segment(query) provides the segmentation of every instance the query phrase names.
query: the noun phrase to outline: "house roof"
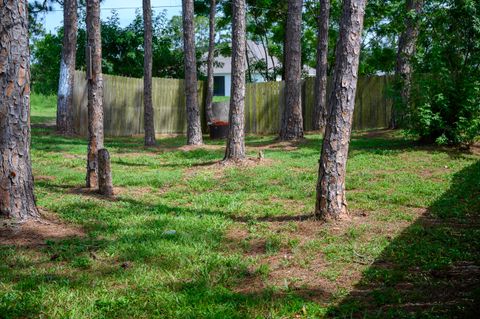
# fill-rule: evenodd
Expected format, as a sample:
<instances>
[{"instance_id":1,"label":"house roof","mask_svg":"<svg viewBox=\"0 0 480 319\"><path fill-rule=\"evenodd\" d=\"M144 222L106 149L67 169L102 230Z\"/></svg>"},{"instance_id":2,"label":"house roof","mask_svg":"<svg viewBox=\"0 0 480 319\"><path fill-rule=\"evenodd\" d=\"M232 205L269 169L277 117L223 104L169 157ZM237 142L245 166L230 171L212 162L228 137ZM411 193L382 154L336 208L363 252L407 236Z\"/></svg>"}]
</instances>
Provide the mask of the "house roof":
<instances>
[{"instance_id":1,"label":"house roof","mask_svg":"<svg viewBox=\"0 0 480 319\"><path fill-rule=\"evenodd\" d=\"M267 61L268 69L272 70L277 67L281 66L281 62L276 57L268 55L268 48L266 53L262 44L251 40L247 40L247 51L250 64L259 61ZM215 57L214 64L214 74L231 74L231 56L224 56L220 55ZM315 76L315 69L304 65L304 72L311 76ZM207 56L205 53L204 59L206 60Z\"/></svg>"},{"instance_id":2,"label":"house roof","mask_svg":"<svg viewBox=\"0 0 480 319\"><path fill-rule=\"evenodd\" d=\"M278 66L282 63L275 57L273 57L265 53L263 46L261 44L251 40L247 40L247 49L248 57L250 62L265 61L265 57L267 57L267 62L268 68L273 70L273 68ZM214 74L227 74L231 73L231 57L219 55L215 57L214 64ZM206 59L206 54L203 58Z\"/></svg>"},{"instance_id":3,"label":"house roof","mask_svg":"<svg viewBox=\"0 0 480 319\"><path fill-rule=\"evenodd\" d=\"M274 67L278 67L281 64L279 60L275 57L268 54L268 49L263 47L262 45L253 41L249 40L247 40L247 50L249 57L250 61L254 62L259 61L265 61L266 59L268 68L273 70Z\"/></svg>"}]
</instances>

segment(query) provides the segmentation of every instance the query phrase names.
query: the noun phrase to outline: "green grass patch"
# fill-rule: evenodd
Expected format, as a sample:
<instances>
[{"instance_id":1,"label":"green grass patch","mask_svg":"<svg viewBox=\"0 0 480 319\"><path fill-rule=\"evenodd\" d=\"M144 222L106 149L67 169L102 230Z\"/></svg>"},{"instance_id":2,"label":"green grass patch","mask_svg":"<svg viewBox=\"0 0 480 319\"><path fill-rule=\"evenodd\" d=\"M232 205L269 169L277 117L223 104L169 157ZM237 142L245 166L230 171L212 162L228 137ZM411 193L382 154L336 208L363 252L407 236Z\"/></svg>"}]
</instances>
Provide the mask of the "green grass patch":
<instances>
[{"instance_id":1,"label":"green grass patch","mask_svg":"<svg viewBox=\"0 0 480 319\"><path fill-rule=\"evenodd\" d=\"M31 102L31 124L50 124L55 122L56 115L57 101L57 97L54 95L45 95L32 93L30 96Z\"/></svg>"},{"instance_id":2,"label":"green grass patch","mask_svg":"<svg viewBox=\"0 0 480 319\"><path fill-rule=\"evenodd\" d=\"M230 101L230 97L228 96L214 96L213 98L213 102L225 102Z\"/></svg>"},{"instance_id":3,"label":"green grass patch","mask_svg":"<svg viewBox=\"0 0 480 319\"><path fill-rule=\"evenodd\" d=\"M470 273L479 262L480 156L450 149L422 146L396 132L374 138L358 132L353 135L346 179L348 204L353 220L333 225L296 218L313 212L321 136L308 134L305 141L287 150L275 143L275 136L247 136L247 150L252 157L263 148L266 160L262 164L245 167L223 167L210 165L223 157L223 141L206 141L208 147L187 151L177 148L185 143L184 137L159 139L159 148L143 148L143 138L107 138L105 145L111 152L113 179L118 193L114 201L76 191L84 185L87 142L84 138L63 137L46 128L34 128L32 132L32 159L38 206L55 214L66 223L75 224L85 231L85 237L46 241L41 247L0 246L0 318L321 318L326 316L351 317L441 317L449 313L468 314L470 300L478 300L475 285L462 283L476 277ZM55 120L55 98L32 95L32 120L37 123ZM456 267L464 267L465 277L450 274ZM411 309L415 303L428 306Z\"/></svg>"}]
</instances>

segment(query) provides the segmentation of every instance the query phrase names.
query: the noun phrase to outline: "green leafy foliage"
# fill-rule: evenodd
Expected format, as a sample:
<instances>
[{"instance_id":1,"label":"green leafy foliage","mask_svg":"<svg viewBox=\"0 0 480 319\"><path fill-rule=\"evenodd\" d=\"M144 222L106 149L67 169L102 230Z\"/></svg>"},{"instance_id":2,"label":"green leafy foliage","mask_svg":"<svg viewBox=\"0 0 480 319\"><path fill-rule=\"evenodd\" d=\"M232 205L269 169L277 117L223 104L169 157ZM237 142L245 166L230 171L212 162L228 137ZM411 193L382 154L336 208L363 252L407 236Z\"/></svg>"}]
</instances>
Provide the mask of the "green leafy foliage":
<instances>
[{"instance_id":1,"label":"green leafy foliage","mask_svg":"<svg viewBox=\"0 0 480 319\"><path fill-rule=\"evenodd\" d=\"M56 94L58 85L59 77L60 61L62 40L63 32L59 32L57 35L47 34L40 40L36 41L32 49L33 58L31 67L32 81L32 87L35 92L45 94Z\"/></svg>"},{"instance_id":2,"label":"green leafy foliage","mask_svg":"<svg viewBox=\"0 0 480 319\"><path fill-rule=\"evenodd\" d=\"M396 42L398 34L402 29L404 13L404 0L372 0L368 2L365 19L365 27L359 73L365 75L393 72L396 53ZM253 74L259 74L265 80L273 80L283 73L282 67L287 7L287 1L259 0L248 0L247 5L247 39L254 41L276 59L268 68L265 60L249 59L247 81L254 81ZM130 25L121 27L116 13L102 23L103 71L108 74L138 77L143 76L143 27L141 15L138 11L136 16ZM153 57L153 76L183 78L182 22L180 16L174 16L170 20L166 19L165 12L161 12L154 20ZM56 92L62 34L61 29L57 35L45 35L41 31L33 45L35 73L33 71L34 89L40 93L48 94ZM302 64L315 69L316 61L318 2L305 1L304 6L302 29ZM216 33L216 54L231 56L230 36L231 20L231 1L217 1ZM201 65L208 48L208 17L210 2L206 0L196 0L195 5L196 15L196 41L199 76L203 77ZM338 23L341 13L341 1L331 0L331 11L329 36L329 65L333 67L335 60L335 51L339 27ZM85 68L85 50L86 36L84 26L80 26L78 35L77 68ZM32 15L32 27L37 22ZM330 66L329 73L334 69Z\"/></svg>"},{"instance_id":3,"label":"green leafy foliage","mask_svg":"<svg viewBox=\"0 0 480 319\"><path fill-rule=\"evenodd\" d=\"M102 69L105 74L119 75L139 78L143 76L143 22L141 14L138 10L135 19L126 27L121 28L118 13L113 12L112 16L102 22L101 30L102 34ZM153 24L153 76L160 77L183 78L184 74L183 59L183 50L181 18L177 16L168 21L164 10L154 17ZM57 34L47 34L33 43L32 48L32 87L35 92L43 94L55 94L58 86L59 71L63 33L61 28ZM207 49L208 33L208 21L203 17L196 17L197 33L197 54L199 69L202 62L200 58ZM85 69L85 54L86 34L85 27L81 24L78 31L76 69Z\"/></svg>"},{"instance_id":4,"label":"green leafy foliage","mask_svg":"<svg viewBox=\"0 0 480 319\"><path fill-rule=\"evenodd\" d=\"M480 2L472 0L450 0L448 1L435 1L426 6L425 11L424 24L420 34L420 45L415 68L417 75L414 82L412 97L412 104L409 109L407 118L409 131L420 136L423 140L440 144L470 145L480 133Z\"/></svg>"}]
</instances>

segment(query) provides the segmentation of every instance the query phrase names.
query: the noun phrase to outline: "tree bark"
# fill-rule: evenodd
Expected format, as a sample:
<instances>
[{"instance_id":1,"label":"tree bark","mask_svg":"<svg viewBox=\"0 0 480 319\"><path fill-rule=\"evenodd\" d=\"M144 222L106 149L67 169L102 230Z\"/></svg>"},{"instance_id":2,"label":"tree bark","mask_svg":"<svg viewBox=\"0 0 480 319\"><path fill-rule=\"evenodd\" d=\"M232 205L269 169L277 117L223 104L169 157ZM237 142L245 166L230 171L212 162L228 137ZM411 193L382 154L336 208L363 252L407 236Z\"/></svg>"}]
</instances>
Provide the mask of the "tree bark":
<instances>
[{"instance_id":1,"label":"tree bark","mask_svg":"<svg viewBox=\"0 0 480 319\"><path fill-rule=\"evenodd\" d=\"M33 178L29 151L30 145L30 55L28 33L28 24L27 1L23 0L14 1L6 0L0 0L0 217L8 218L17 221L22 221L33 218L37 218L39 214L35 203Z\"/></svg>"},{"instance_id":2,"label":"tree bark","mask_svg":"<svg viewBox=\"0 0 480 319\"><path fill-rule=\"evenodd\" d=\"M151 0L143 0L143 9L144 31L144 142L145 146L153 146L156 144L154 123L154 114L152 98L152 26L152 21Z\"/></svg>"},{"instance_id":3,"label":"tree bark","mask_svg":"<svg viewBox=\"0 0 480 319\"><path fill-rule=\"evenodd\" d=\"M229 118L229 130L224 161L242 161L245 157L244 124L245 88L246 62L246 5L245 0L233 0L232 5L232 15L233 19L232 24L232 79L230 103Z\"/></svg>"},{"instance_id":4,"label":"tree bark","mask_svg":"<svg viewBox=\"0 0 480 319\"><path fill-rule=\"evenodd\" d=\"M211 0L210 3L209 28L209 43L207 63L207 88L205 104L207 122L208 124L212 123L213 119L213 111L212 106L214 90L214 73L213 75L214 67L214 62L215 40L215 26L216 4L216 0Z\"/></svg>"},{"instance_id":5,"label":"tree bark","mask_svg":"<svg viewBox=\"0 0 480 319\"><path fill-rule=\"evenodd\" d=\"M109 196L113 195L113 188L111 171L110 162L110 157L109 153L107 149L100 149L98 152L98 158L99 186L99 193L103 195Z\"/></svg>"},{"instance_id":6,"label":"tree bark","mask_svg":"<svg viewBox=\"0 0 480 319\"><path fill-rule=\"evenodd\" d=\"M320 13L318 17L317 52L316 78L315 79L314 96L313 119L312 126L313 130L324 130L327 116L327 79L328 63L327 59L328 55L328 38L329 24L330 4L330 0L320 0Z\"/></svg>"},{"instance_id":7,"label":"tree bark","mask_svg":"<svg viewBox=\"0 0 480 319\"><path fill-rule=\"evenodd\" d=\"M401 109L407 106L410 98L412 69L411 60L415 54L419 29L418 16L421 12L423 5L423 0L407 0L406 5L407 15L405 21L405 29L399 38L396 66L395 73L400 92L401 103L394 106L392 114L391 127L393 129L397 128L402 115Z\"/></svg>"},{"instance_id":8,"label":"tree bark","mask_svg":"<svg viewBox=\"0 0 480 319\"><path fill-rule=\"evenodd\" d=\"M91 188L98 188L98 150L103 148L104 141L103 120L103 80L101 63L102 59L100 13L100 0L87 0L87 7L86 25L87 29L87 44L88 98L88 123L89 139L87 159L87 166L86 187Z\"/></svg>"},{"instance_id":9,"label":"tree bark","mask_svg":"<svg viewBox=\"0 0 480 319\"><path fill-rule=\"evenodd\" d=\"M281 77L282 81L285 81L286 79L286 56L287 38L287 32L286 34L287 24L287 19L284 19L283 22L284 22L284 26L283 28L285 31L285 33L283 39L283 49L282 64L282 68ZM288 15L287 16L288 18Z\"/></svg>"},{"instance_id":10,"label":"tree bark","mask_svg":"<svg viewBox=\"0 0 480 319\"><path fill-rule=\"evenodd\" d=\"M194 13L194 0L182 0L183 35L184 41L184 53L185 75L185 89L186 101L187 123L187 145L201 145L203 141L201 129L200 115L198 102L197 85L197 72L196 67L195 44Z\"/></svg>"},{"instance_id":11,"label":"tree bark","mask_svg":"<svg viewBox=\"0 0 480 319\"><path fill-rule=\"evenodd\" d=\"M270 56L270 57L272 65L272 69L273 73L270 80L272 81L276 81L276 67L274 57L271 53ZM268 50L269 44L268 40L268 36L265 36L265 43L267 47L267 54L269 54ZM267 62L267 66L268 65L268 61L265 62ZM266 29L265 32L267 32ZM265 59L267 60L267 58Z\"/></svg>"},{"instance_id":12,"label":"tree bark","mask_svg":"<svg viewBox=\"0 0 480 319\"><path fill-rule=\"evenodd\" d=\"M61 58L59 84L58 89L57 112L57 131L64 134L74 134L73 121L73 99L74 77L76 57L77 31L78 27L77 6L77 0L64 0L63 16L64 30L62 54Z\"/></svg>"},{"instance_id":13,"label":"tree bark","mask_svg":"<svg viewBox=\"0 0 480 319\"><path fill-rule=\"evenodd\" d=\"M291 140L303 138L303 125L301 95L302 88L301 81L301 33L302 11L303 0L288 0L288 9L286 35L285 58L285 108L282 117L281 127L279 136L281 140Z\"/></svg>"},{"instance_id":14,"label":"tree bark","mask_svg":"<svg viewBox=\"0 0 480 319\"><path fill-rule=\"evenodd\" d=\"M247 68L247 72L248 82L251 83L252 81L252 77L250 65L249 61L248 48L246 44L245 46L245 53Z\"/></svg>"},{"instance_id":15,"label":"tree bark","mask_svg":"<svg viewBox=\"0 0 480 319\"><path fill-rule=\"evenodd\" d=\"M270 80L269 75L268 58L268 50L264 40L263 36L260 36L260 39L262 47L264 51L265 57L265 81L267 82Z\"/></svg>"},{"instance_id":16,"label":"tree bark","mask_svg":"<svg viewBox=\"0 0 480 319\"><path fill-rule=\"evenodd\" d=\"M340 24L340 35L336 50L336 59L334 71L333 88L328 102L330 110L322 149L317 188L315 213L317 217L324 219L340 219L347 216L347 203L345 193L345 182L346 168L356 91L363 22L366 0L344 0L343 11Z\"/></svg>"}]
</instances>

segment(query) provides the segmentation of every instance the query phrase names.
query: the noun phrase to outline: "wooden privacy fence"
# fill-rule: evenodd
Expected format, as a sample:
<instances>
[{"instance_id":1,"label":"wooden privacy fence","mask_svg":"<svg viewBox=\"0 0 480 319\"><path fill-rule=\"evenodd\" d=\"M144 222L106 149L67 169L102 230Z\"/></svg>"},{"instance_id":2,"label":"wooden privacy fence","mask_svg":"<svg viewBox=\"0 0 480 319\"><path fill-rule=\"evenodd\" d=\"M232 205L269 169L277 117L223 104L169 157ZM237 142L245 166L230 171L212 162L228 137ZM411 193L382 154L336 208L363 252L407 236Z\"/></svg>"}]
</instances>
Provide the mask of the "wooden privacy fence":
<instances>
[{"instance_id":1,"label":"wooden privacy fence","mask_svg":"<svg viewBox=\"0 0 480 319\"><path fill-rule=\"evenodd\" d=\"M103 75L104 89L103 105L104 109L104 131L107 136L127 136L143 133L144 112L143 105L143 79L108 75ZM152 93L154 112L155 116L154 121L155 128L157 133L183 133L187 130L184 85L184 80L161 78L152 78ZM74 103L74 126L77 133L83 136L88 135L87 114L87 83L84 72L75 71ZM204 114L204 95L203 82L199 81L199 98L201 109L201 114Z\"/></svg>"},{"instance_id":2,"label":"wooden privacy fence","mask_svg":"<svg viewBox=\"0 0 480 319\"><path fill-rule=\"evenodd\" d=\"M104 124L105 134L111 136L125 136L143 133L143 79L104 75ZM277 133L280 126L281 115L284 105L284 82L266 82L264 83L249 83L246 87L245 116L245 129L247 133ZM360 77L358 82L353 125L353 129L371 129L388 127L391 116L391 101L387 93L390 77L384 76L373 76L369 77ZM184 86L184 80L153 78L153 103L155 115L155 129L157 133L186 133L186 116ZM87 87L84 73L77 71L75 75L74 104L74 119L76 133L86 136L88 132L87 123ZM302 99L304 123L305 130L311 130L312 122L314 91L314 78L307 78L303 83L303 94ZM202 125L205 129L204 104L204 83L199 80L199 99L202 117Z\"/></svg>"},{"instance_id":3,"label":"wooden privacy fence","mask_svg":"<svg viewBox=\"0 0 480 319\"><path fill-rule=\"evenodd\" d=\"M246 132L253 133L275 133L279 132L282 113L285 101L284 92L284 82L266 82L264 83L249 83L246 87L246 97L245 112ZM381 128L385 128L390 125L392 102L387 91L392 77L384 76L371 76L369 77L359 77L357 88L353 125L353 129L359 130ZM315 78L310 77L303 81L302 94L302 102L304 125L306 131L312 130L312 120L314 100L314 86ZM332 85L329 77L328 86L329 93Z\"/></svg>"}]
</instances>

